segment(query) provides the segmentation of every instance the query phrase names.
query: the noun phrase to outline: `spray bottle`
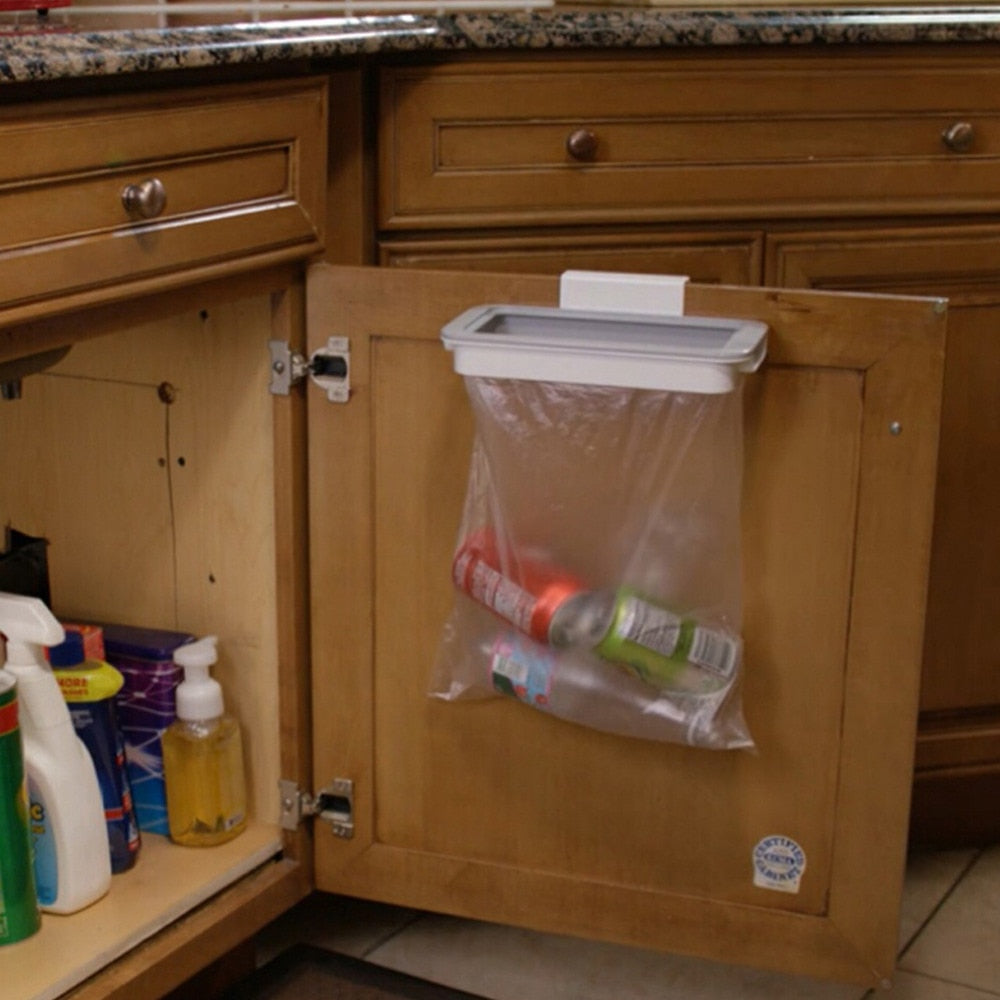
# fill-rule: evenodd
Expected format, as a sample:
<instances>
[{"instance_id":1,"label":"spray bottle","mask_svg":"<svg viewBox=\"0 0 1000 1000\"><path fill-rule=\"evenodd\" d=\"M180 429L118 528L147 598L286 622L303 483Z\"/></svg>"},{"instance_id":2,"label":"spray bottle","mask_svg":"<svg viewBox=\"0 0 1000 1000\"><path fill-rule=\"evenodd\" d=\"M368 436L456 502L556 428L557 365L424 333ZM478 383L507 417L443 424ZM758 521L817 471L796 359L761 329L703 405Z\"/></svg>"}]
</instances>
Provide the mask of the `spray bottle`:
<instances>
[{"instance_id":1,"label":"spray bottle","mask_svg":"<svg viewBox=\"0 0 1000 1000\"><path fill-rule=\"evenodd\" d=\"M30 936L38 930L41 922L35 886L29 829L26 781L24 769L21 735L18 723L18 704L15 678L8 671L0 670L0 846L0 945L12 943Z\"/></svg>"},{"instance_id":2,"label":"spray bottle","mask_svg":"<svg viewBox=\"0 0 1000 1000\"><path fill-rule=\"evenodd\" d=\"M209 667L217 661L216 636L207 636L199 641L181 646L174 651L174 661L184 669L184 679L176 689L176 721L167 729L162 739L168 818L171 839L180 844L191 846L209 846L232 839L245 828L247 821L246 792L241 734L237 721L225 712L221 686L209 676Z\"/></svg>"},{"instance_id":3,"label":"spray bottle","mask_svg":"<svg viewBox=\"0 0 1000 1000\"><path fill-rule=\"evenodd\" d=\"M30 823L35 855L34 869L39 903L44 910L62 914L75 912L102 897L110 888L111 874L102 799L95 770L87 749L76 735L65 700L47 663L43 647L58 644L64 640L64 630L43 602L36 598L0 593L0 630L6 637L7 670L15 677L21 709L21 722L30 806Z\"/></svg>"}]
</instances>

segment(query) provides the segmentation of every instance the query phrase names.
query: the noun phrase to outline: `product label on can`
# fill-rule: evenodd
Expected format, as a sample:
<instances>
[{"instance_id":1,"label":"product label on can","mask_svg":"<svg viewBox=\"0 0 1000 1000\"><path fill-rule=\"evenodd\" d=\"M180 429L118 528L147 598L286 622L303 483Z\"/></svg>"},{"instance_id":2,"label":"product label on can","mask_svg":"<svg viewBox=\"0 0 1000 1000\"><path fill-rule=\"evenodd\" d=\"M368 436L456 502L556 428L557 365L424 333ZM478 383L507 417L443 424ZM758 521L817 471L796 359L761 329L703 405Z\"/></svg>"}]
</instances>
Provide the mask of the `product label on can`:
<instances>
[{"instance_id":1,"label":"product label on can","mask_svg":"<svg viewBox=\"0 0 1000 1000\"><path fill-rule=\"evenodd\" d=\"M669 658L676 652L681 633L682 619L677 615L666 609L652 604L634 595L628 595L622 601L621 612L615 627L615 632L618 638L633 642Z\"/></svg>"},{"instance_id":2,"label":"product label on can","mask_svg":"<svg viewBox=\"0 0 1000 1000\"><path fill-rule=\"evenodd\" d=\"M501 636L495 641L491 653L491 675L494 688L500 692L536 707L544 709L549 705L555 658L544 649L534 650L514 636Z\"/></svg>"},{"instance_id":3,"label":"product label on can","mask_svg":"<svg viewBox=\"0 0 1000 1000\"><path fill-rule=\"evenodd\" d=\"M737 643L724 633L699 626L694 629L688 657L689 661L726 679L732 675L737 656Z\"/></svg>"},{"instance_id":4,"label":"product label on can","mask_svg":"<svg viewBox=\"0 0 1000 1000\"><path fill-rule=\"evenodd\" d=\"M530 631L532 616L536 602L533 596L485 562L475 552L466 552L459 557L455 566L455 579L469 595L524 632Z\"/></svg>"}]
</instances>

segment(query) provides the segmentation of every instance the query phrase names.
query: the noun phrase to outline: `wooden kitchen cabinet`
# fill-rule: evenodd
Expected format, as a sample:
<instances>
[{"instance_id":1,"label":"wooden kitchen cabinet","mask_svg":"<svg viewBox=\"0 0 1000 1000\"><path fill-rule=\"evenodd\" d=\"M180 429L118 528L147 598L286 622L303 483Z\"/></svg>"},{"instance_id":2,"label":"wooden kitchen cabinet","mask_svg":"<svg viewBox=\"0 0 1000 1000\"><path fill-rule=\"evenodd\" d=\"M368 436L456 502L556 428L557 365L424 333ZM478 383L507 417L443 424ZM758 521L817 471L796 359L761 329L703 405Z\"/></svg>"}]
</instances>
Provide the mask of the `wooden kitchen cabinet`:
<instances>
[{"instance_id":1,"label":"wooden kitchen cabinet","mask_svg":"<svg viewBox=\"0 0 1000 1000\"><path fill-rule=\"evenodd\" d=\"M283 831L277 777L310 785L305 741L308 691L301 401L270 396L267 341L277 335L295 346L304 343L301 261L321 245L325 224L327 79L315 77L108 97L107 101L46 101L3 108L0 131L13 148L33 151L9 159L0 202L6 217L0 263L0 363L76 344L56 373L31 377L0 417L0 436L9 471L0 486L0 519L48 539L55 610L68 620L113 621L223 634L226 648L218 669L229 705L245 726L251 821L247 831L220 850L185 851L147 834L139 865L116 878L108 896L76 916L46 917L41 933L0 953L5 996L158 997L246 939L312 889L308 830ZM148 220L126 213L121 190L150 176L162 181L167 199ZM2 378L17 379L17 365Z\"/></svg>"},{"instance_id":2,"label":"wooden kitchen cabinet","mask_svg":"<svg viewBox=\"0 0 1000 1000\"><path fill-rule=\"evenodd\" d=\"M54 593L59 609L76 617L114 617L220 633L226 697L246 727L253 785L254 841L238 838L213 882L188 884L191 912L180 920L149 882L179 883L190 851L155 842L136 868L139 904L156 911L164 929L102 973L95 954L74 997L157 996L295 900L309 886L490 919L861 982L877 982L892 972L916 709L945 318L933 299L888 300L691 286L689 311L764 318L771 326L769 362L747 387L746 708L759 753L717 753L608 737L499 700L464 706L434 703L425 694L431 657L450 598L449 568L472 431L460 384L437 337L441 322L478 301L555 302L555 279L317 266L309 274L306 330L313 350L334 335L350 338L350 399L336 404L314 386L274 399L267 391L273 328L295 333L296 290L218 303L78 345L56 369L26 381L24 397L0 413L1 446L33 474L5 478L0 503L5 520L50 538ZM277 777L314 791L350 781L347 814L282 837ZM797 839L809 859L800 894L778 893L752 885L752 848L774 832ZM123 931L117 884L102 917L96 908L59 925L93 942L95 926ZM22 965L11 948L0 959Z\"/></svg>"},{"instance_id":3,"label":"wooden kitchen cabinet","mask_svg":"<svg viewBox=\"0 0 1000 1000\"><path fill-rule=\"evenodd\" d=\"M913 758L946 318L940 301L695 285L687 291L689 312L763 318L771 327L769 362L748 384L745 546L746 711L759 753L717 753L608 737L501 700L449 706L426 697L429 666L451 598L449 577L472 430L461 384L437 338L442 322L480 302L555 303L553 278L401 268L270 267L241 279L237 258L225 280L194 286L142 286L148 296L50 320L40 304L35 325L9 327L2 356L29 352L32 344L80 341L58 367L24 382L24 399L0 407L0 449L20 471L0 482L0 517L23 530L49 537L56 610L78 617L112 618L221 634L220 680L248 738L254 823L228 856L207 853L208 874L185 871L191 851L156 842L137 867L134 892L117 880L102 919L114 947L94 949L96 908L63 923L67 950L80 949L64 986L77 999L157 997L241 941L313 888L584 936L871 984L892 974ZM571 259L604 266L622 247L646 256L640 270L683 258L706 283L749 285L760 281L767 243L755 218L717 226L691 208L697 225L672 223L676 195L652 233L632 223L602 232L604 207L571 219L561 207L553 217ZM505 231L512 259L555 270L560 246L519 218L470 236L456 214L453 229L382 232L383 262L409 249L440 269L453 253L475 255ZM333 336L350 341L350 396L337 404L312 384L271 395L272 338L314 352ZM778 893L753 885L752 849L771 834L795 838L808 858L800 893ZM281 778L305 793L337 792L323 817L282 828L301 803ZM18 965L16 949L0 954L0 978ZM583 259L572 227L591 226ZM42 980L59 993L51 963Z\"/></svg>"},{"instance_id":4,"label":"wooden kitchen cabinet","mask_svg":"<svg viewBox=\"0 0 1000 1000\"><path fill-rule=\"evenodd\" d=\"M1000 834L1000 640L993 620L1000 597L1000 539L993 514L999 503L996 379L1000 356L995 322L1000 293L1000 131L1000 92L995 53L982 49L871 47L826 54L813 51L666 52L438 62L408 60L381 69L377 223L381 262L394 266L551 272L577 268L678 272L699 281L731 281L772 286L940 295L952 301L911 835L915 843L946 845L993 842Z\"/></svg>"}]
</instances>

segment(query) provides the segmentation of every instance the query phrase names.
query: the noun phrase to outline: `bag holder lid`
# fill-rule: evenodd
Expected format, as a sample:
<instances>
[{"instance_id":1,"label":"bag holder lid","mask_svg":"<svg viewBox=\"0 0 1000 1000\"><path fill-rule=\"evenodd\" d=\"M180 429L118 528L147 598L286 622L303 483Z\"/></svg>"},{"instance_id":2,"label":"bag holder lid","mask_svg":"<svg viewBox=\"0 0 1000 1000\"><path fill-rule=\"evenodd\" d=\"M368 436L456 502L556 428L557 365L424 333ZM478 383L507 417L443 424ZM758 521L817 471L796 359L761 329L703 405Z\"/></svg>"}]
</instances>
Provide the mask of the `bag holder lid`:
<instances>
[{"instance_id":1,"label":"bag holder lid","mask_svg":"<svg viewBox=\"0 0 1000 1000\"><path fill-rule=\"evenodd\" d=\"M767 325L753 320L608 312L505 305L482 305L466 311L444 326L440 334L445 347L453 352L454 369L461 375L714 394L731 392L736 386L738 375L758 370L765 356Z\"/></svg>"}]
</instances>

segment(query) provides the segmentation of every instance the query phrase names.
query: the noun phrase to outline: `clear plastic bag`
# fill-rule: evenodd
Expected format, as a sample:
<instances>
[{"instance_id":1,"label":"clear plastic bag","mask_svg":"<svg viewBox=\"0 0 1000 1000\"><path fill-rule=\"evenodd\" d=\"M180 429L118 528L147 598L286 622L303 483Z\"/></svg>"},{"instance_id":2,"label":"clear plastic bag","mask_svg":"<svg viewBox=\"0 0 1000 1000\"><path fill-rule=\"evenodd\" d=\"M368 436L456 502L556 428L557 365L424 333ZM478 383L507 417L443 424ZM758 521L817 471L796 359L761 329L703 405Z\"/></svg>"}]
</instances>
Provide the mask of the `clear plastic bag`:
<instances>
[{"instance_id":1,"label":"clear plastic bag","mask_svg":"<svg viewBox=\"0 0 1000 1000\"><path fill-rule=\"evenodd\" d=\"M456 597L439 646L430 694L448 700L507 695L566 720L620 735L722 749L753 746L742 713L740 506L742 478L742 390L705 394L468 376L464 379L477 426L464 510L453 566Z\"/></svg>"}]
</instances>

